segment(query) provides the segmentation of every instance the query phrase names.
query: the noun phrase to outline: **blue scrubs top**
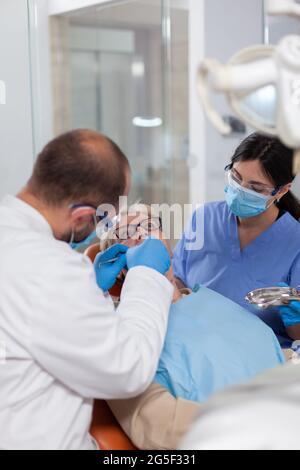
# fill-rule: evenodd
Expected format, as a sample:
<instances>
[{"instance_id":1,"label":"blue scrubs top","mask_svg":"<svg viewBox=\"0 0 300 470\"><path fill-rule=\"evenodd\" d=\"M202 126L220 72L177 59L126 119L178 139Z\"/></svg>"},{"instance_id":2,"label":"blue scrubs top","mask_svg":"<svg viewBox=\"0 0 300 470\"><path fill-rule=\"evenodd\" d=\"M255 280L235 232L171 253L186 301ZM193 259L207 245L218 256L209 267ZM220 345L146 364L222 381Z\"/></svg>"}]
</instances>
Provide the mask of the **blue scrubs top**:
<instances>
[{"instance_id":1,"label":"blue scrubs top","mask_svg":"<svg viewBox=\"0 0 300 470\"><path fill-rule=\"evenodd\" d=\"M189 227L175 249L173 262L174 274L183 281L186 286L192 289L197 285L203 285L227 297L258 316L273 329L282 347L290 347L293 342L287 333L276 308L269 311L260 311L246 302L245 297L248 292L258 288L276 286L279 282L284 282L293 287L300 285L300 225L289 213L285 213L268 229L241 251L240 245L237 219L225 202L208 203L202 206L194 213ZM192 233L196 231L196 223L200 220L203 224L203 247L196 250L190 250Z\"/></svg>"}]
</instances>

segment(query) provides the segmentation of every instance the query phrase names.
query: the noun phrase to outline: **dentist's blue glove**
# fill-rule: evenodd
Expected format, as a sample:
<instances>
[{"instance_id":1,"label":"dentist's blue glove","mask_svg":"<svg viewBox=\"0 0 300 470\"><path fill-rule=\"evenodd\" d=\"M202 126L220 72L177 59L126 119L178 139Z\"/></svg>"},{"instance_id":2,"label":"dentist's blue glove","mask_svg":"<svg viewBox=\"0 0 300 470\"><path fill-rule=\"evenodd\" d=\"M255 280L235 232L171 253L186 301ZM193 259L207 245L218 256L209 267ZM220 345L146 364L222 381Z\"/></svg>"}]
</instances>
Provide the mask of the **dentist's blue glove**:
<instances>
[{"instance_id":1,"label":"dentist's blue glove","mask_svg":"<svg viewBox=\"0 0 300 470\"><path fill-rule=\"evenodd\" d=\"M298 301L293 301L288 304L289 305L279 307L279 310L281 318L286 328L294 326L300 323L300 302ZM278 285L280 286L278 287L289 287L286 283L282 283Z\"/></svg>"},{"instance_id":2,"label":"dentist's blue glove","mask_svg":"<svg viewBox=\"0 0 300 470\"><path fill-rule=\"evenodd\" d=\"M170 268L171 264L170 256L167 249L163 243L158 239L152 238L148 238L140 245L129 249L126 254L128 270L129 269L139 266L143 266L148 267L155 270L164 275Z\"/></svg>"},{"instance_id":3,"label":"dentist's blue glove","mask_svg":"<svg viewBox=\"0 0 300 470\"><path fill-rule=\"evenodd\" d=\"M104 252L98 254L94 262L94 266L96 274L97 283L100 288L105 292L106 292L113 287L116 281L118 276L122 270L126 267L126 253L129 247L119 244L114 245ZM113 259L118 258L115 262L108 262Z\"/></svg>"}]
</instances>

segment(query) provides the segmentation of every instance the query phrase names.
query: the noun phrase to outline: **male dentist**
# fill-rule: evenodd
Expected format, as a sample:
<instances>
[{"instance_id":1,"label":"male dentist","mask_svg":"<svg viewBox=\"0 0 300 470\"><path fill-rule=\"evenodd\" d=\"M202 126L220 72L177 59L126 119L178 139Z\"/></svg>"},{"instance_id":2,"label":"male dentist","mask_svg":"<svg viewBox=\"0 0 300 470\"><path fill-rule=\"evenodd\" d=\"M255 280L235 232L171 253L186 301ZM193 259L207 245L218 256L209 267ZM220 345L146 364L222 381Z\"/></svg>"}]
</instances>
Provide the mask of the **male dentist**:
<instances>
[{"instance_id":1,"label":"male dentist","mask_svg":"<svg viewBox=\"0 0 300 470\"><path fill-rule=\"evenodd\" d=\"M105 263L106 258L97 257L95 267L87 257L72 250L69 244L82 241L93 231L96 209L101 203L111 203L117 210L119 196L128 194L130 187L130 170L128 161L121 151L112 141L94 131L76 130L56 138L45 147L38 157L31 177L27 185L16 197L6 196L0 204L0 342L5 360L0 361L0 449L93 449L94 445L89 434L94 399L108 399L132 397L143 392L153 379L163 345L173 290L165 275L171 265L168 253L161 241L149 239L139 248L126 252L119 244L110 255L118 259L113 263ZM120 305L116 313L111 299L105 293L114 283L118 274L126 265L129 270L122 294Z\"/></svg>"}]
</instances>

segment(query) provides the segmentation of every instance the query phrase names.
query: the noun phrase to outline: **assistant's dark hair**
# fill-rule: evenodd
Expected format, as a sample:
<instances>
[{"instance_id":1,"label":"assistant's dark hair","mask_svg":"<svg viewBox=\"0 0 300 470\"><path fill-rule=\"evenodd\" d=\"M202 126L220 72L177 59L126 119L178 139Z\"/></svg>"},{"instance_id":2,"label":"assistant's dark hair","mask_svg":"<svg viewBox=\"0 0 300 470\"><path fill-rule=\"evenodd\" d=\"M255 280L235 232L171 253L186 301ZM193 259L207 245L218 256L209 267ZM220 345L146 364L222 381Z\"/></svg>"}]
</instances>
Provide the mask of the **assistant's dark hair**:
<instances>
[{"instance_id":1,"label":"assistant's dark hair","mask_svg":"<svg viewBox=\"0 0 300 470\"><path fill-rule=\"evenodd\" d=\"M116 144L106 137L94 131L82 130L75 130L62 135L51 141L39 154L27 187L34 195L49 205L60 206L66 202L91 204L97 207L101 204L110 204L117 205L119 196L123 195L126 187L129 164L127 158Z\"/></svg>"},{"instance_id":2,"label":"assistant's dark hair","mask_svg":"<svg viewBox=\"0 0 300 470\"><path fill-rule=\"evenodd\" d=\"M253 133L240 144L233 155L229 168L232 168L235 163L240 162L258 160L267 176L272 179L275 189L279 188L293 182L295 178L293 171L294 163L294 151L288 148L276 138L270 137L257 133ZM290 213L298 222L300 218L300 202L290 190L280 201L277 205L280 209Z\"/></svg>"}]
</instances>

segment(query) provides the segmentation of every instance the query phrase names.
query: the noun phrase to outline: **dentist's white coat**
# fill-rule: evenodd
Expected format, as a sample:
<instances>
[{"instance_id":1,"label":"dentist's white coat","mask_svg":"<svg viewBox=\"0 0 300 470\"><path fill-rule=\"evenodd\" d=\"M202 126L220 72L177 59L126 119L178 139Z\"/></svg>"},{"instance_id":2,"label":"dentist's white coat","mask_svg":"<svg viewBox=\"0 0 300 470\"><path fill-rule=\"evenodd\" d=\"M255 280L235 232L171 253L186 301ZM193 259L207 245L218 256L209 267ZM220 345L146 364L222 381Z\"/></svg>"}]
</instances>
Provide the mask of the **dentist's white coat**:
<instances>
[{"instance_id":1,"label":"dentist's white coat","mask_svg":"<svg viewBox=\"0 0 300 470\"><path fill-rule=\"evenodd\" d=\"M111 299L104 296L97 286L92 263L83 255L73 252L67 244L54 239L51 229L46 220L35 209L16 198L9 196L0 203L0 348L6 350L6 361L0 363L0 449L89 449L94 447L88 433L92 416L93 399L100 398L108 399L131 397L144 391L153 379L164 341L173 288L166 278L153 270L140 267L129 271L125 284L119 309L115 312Z\"/></svg>"}]
</instances>

